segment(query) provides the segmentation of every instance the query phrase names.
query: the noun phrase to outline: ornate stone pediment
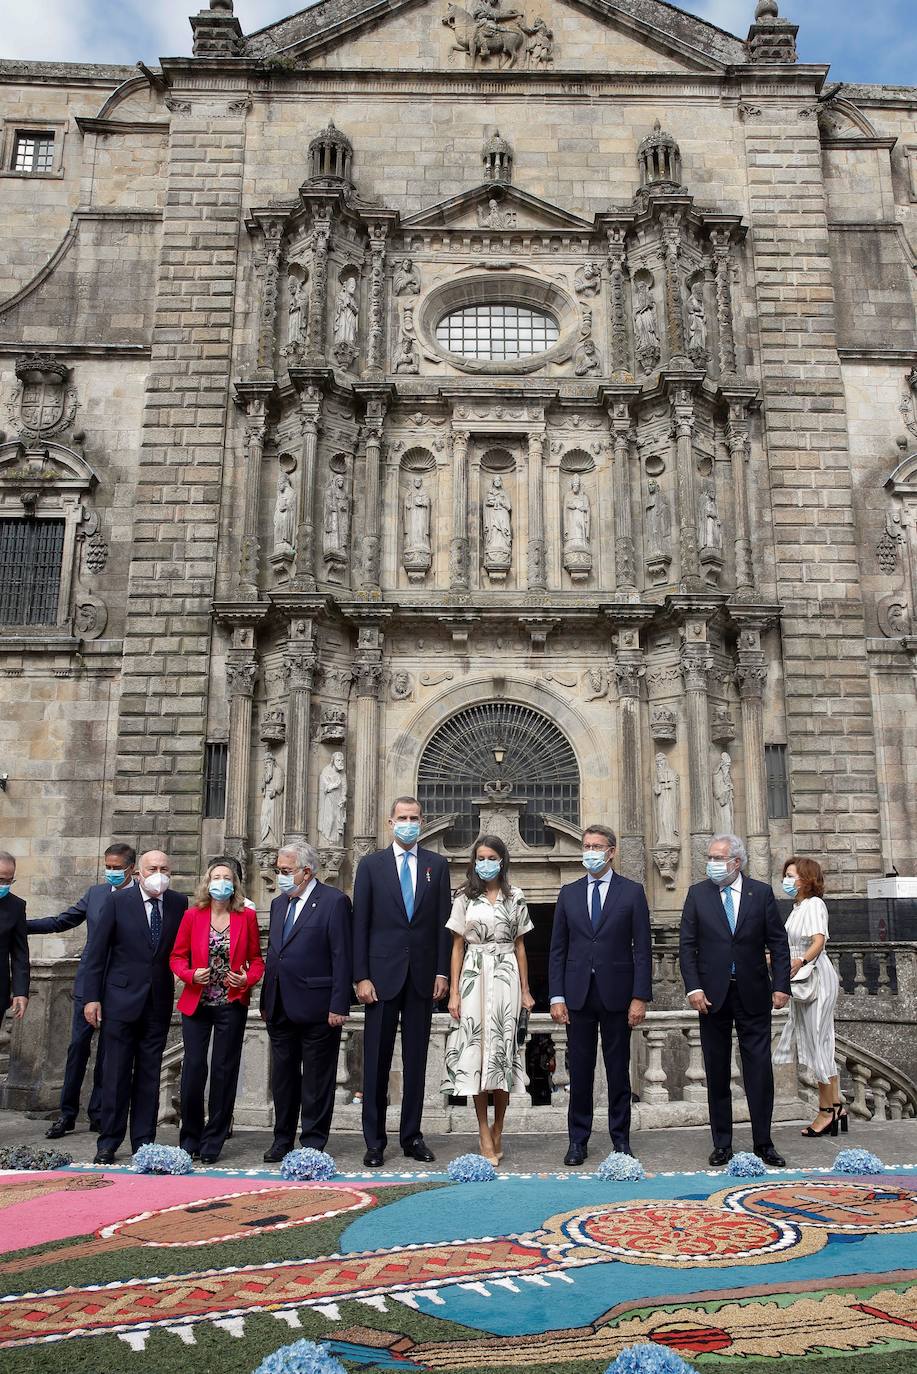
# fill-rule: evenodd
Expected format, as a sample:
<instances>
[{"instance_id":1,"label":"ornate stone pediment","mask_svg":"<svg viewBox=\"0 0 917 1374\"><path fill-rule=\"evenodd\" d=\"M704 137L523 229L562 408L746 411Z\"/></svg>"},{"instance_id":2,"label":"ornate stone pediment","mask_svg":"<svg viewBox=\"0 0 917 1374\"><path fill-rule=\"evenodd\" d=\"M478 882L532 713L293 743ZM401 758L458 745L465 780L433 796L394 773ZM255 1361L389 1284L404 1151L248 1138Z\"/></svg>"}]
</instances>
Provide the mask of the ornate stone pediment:
<instances>
[{"instance_id":1,"label":"ornate stone pediment","mask_svg":"<svg viewBox=\"0 0 917 1374\"><path fill-rule=\"evenodd\" d=\"M94 488L98 479L90 465L78 454L72 450L53 443L37 444L31 447L19 441L0 444L0 488L26 489L87 492Z\"/></svg>"},{"instance_id":2,"label":"ornate stone pediment","mask_svg":"<svg viewBox=\"0 0 917 1374\"><path fill-rule=\"evenodd\" d=\"M427 208L400 222L403 230L434 228L489 230L509 232L531 230L556 230L591 232L593 227L591 223L553 204L513 186L486 183Z\"/></svg>"}]
</instances>

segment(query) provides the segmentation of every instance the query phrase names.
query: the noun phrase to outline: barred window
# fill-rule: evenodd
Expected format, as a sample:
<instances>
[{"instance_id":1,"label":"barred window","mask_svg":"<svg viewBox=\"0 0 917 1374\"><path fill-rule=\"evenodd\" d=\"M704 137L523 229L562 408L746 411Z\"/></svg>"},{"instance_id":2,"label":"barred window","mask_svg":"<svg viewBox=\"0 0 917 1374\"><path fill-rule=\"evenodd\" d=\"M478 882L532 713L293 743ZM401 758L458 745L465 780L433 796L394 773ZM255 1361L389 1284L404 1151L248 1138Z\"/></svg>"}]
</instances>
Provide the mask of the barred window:
<instances>
[{"instance_id":1,"label":"barred window","mask_svg":"<svg viewBox=\"0 0 917 1374\"><path fill-rule=\"evenodd\" d=\"M222 742L207 742L206 747L204 796L204 806L203 815L205 819L221 819L225 817L228 745Z\"/></svg>"},{"instance_id":2,"label":"barred window","mask_svg":"<svg viewBox=\"0 0 917 1374\"><path fill-rule=\"evenodd\" d=\"M14 140L12 170L18 172L39 175L51 172L54 166L54 134L50 132L17 132Z\"/></svg>"},{"instance_id":3,"label":"barred window","mask_svg":"<svg viewBox=\"0 0 917 1374\"><path fill-rule=\"evenodd\" d=\"M787 746L783 744L765 745L765 754L768 818L772 820L787 819L790 814L789 783L787 767Z\"/></svg>"},{"instance_id":4,"label":"barred window","mask_svg":"<svg viewBox=\"0 0 917 1374\"><path fill-rule=\"evenodd\" d=\"M479 832L479 811L476 803L487 794L503 794L526 804L520 814L520 831L526 843L537 846L553 843L541 816L550 814L576 825L580 820L580 780L576 758L568 739L549 718L528 707L509 702L491 702L468 707L449 719L437 730L424 751L419 770L417 794L427 820L454 814L455 820L444 838L450 847L469 847Z\"/></svg>"},{"instance_id":5,"label":"barred window","mask_svg":"<svg viewBox=\"0 0 917 1374\"><path fill-rule=\"evenodd\" d=\"M472 359L502 361L529 357L546 351L557 342L559 335L558 323L547 313L511 304L489 304L469 307L449 313L439 322L436 332L437 341L450 352Z\"/></svg>"},{"instance_id":6,"label":"barred window","mask_svg":"<svg viewBox=\"0 0 917 1374\"><path fill-rule=\"evenodd\" d=\"M0 522L0 624L12 626L55 624L59 617L59 602L65 526L65 520L42 519L2 518Z\"/></svg>"}]
</instances>

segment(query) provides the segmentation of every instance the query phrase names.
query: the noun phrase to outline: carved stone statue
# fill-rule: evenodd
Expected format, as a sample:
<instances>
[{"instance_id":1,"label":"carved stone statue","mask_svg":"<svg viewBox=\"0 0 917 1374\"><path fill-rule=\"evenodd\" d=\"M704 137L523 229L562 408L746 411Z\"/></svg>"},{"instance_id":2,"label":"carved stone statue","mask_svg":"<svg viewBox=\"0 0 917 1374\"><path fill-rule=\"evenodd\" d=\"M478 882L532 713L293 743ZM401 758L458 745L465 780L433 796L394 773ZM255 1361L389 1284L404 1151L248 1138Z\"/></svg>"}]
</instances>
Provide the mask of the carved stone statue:
<instances>
[{"instance_id":1,"label":"carved stone statue","mask_svg":"<svg viewBox=\"0 0 917 1374\"><path fill-rule=\"evenodd\" d=\"M416 374L419 370L419 361L416 342L414 338L404 331L401 336L394 360L394 373Z\"/></svg>"},{"instance_id":2,"label":"carved stone statue","mask_svg":"<svg viewBox=\"0 0 917 1374\"><path fill-rule=\"evenodd\" d=\"M527 27L523 21L520 25L523 33L527 35L528 41L526 45L526 61L529 66L539 68L545 68L554 61L554 38L553 31L549 29L542 18L538 16L534 20L531 27Z\"/></svg>"},{"instance_id":3,"label":"carved stone statue","mask_svg":"<svg viewBox=\"0 0 917 1374\"><path fill-rule=\"evenodd\" d=\"M720 760L713 772L712 780L714 800L718 811L718 818L715 823L719 833L732 833L734 829L734 805L735 789L732 777L732 761L728 752L723 751L720 756Z\"/></svg>"},{"instance_id":4,"label":"carved stone statue","mask_svg":"<svg viewBox=\"0 0 917 1374\"><path fill-rule=\"evenodd\" d=\"M351 275L341 283L335 303L333 325L333 345L335 358L340 362L347 363L354 359L357 349L359 308L356 296L357 278Z\"/></svg>"},{"instance_id":5,"label":"carved stone statue","mask_svg":"<svg viewBox=\"0 0 917 1374\"><path fill-rule=\"evenodd\" d=\"M512 553L512 525L511 520L512 504L508 494L504 488L501 476L496 475L485 500L483 515L484 531L484 562L486 570L492 575L505 576L511 565Z\"/></svg>"},{"instance_id":6,"label":"carved stone statue","mask_svg":"<svg viewBox=\"0 0 917 1374\"><path fill-rule=\"evenodd\" d=\"M601 287L601 273L600 269L594 260L589 260L575 272L574 288L577 295L583 297L590 298L599 294Z\"/></svg>"},{"instance_id":7,"label":"carved stone statue","mask_svg":"<svg viewBox=\"0 0 917 1374\"><path fill-rule=\"evenodd\" d=\"M577 347L574 354L574 372L576 376L581 377L592 375L597 375L601 373L601 363L594 339L586 338Z\"/></svg>"},{"instance_id":8,"label":"carved stone statue","mask_svg":"<svg viewBox=\"0 0 917 1374\"><path fill-rule=\"evenodd\" d=\"M332 568L342 569L347 564L350 526L350 504L344 474L332 473L326 487L323 504L322 547L323 558L330 572Z\"/></svg>"},{"instance_id":9,"label":"carved stone statue","mask_svg":"<svg viewBox=\"0 0 917 1374\"><path fill-rule=\"evenodd\" d=\"M639 280L636 285L636 300L634 312L634 332L637 357L644 371L650 371L659 361L661 353L657 311L655 303L651 295L649 283L645 280Z\"/></svg>"},{"instance_id":10,"label":"carved stone statue","mask_svg":"<svg viewBox=\"0 0 917 1374\"><path fill-rule=\"evenodd\" d=\"M709 487L704 493L703 502L703 548L719 553L722 549L723 543L722 524L719 518L715 492Z\"/></svg>"},{"instance_id":11,"label":"carved stone statue","mask_svg":"<svg viewBox=\"0 0 917 1374\"><path fill-rule=\"evenodd\" d=\"M290 278L290 299L288 317L287 345L290 352L294 351L305 335L306 312L308 300L305 281L300 281Z\"/></svg>"},{"instance_id":12,"label":"carved stone statue","mask_svg":"<svg viewBox=\"0 0 917 1374\"><path fill-rule=\"evenodd\" d=\"M479 225L484 228L503 229L515 228L516 224L516 214L512 211L501 212L498 201L490 197L486 211L483 206L478 206L478 217Z\"/></svg>"},{"instance_id":13,"label":"carved stone statue","mask_svg":"<svg viewBox=\"0 0 917 1374\"><path fill-rule=\"evenodd\" d=\"M392 699L398 701L407 700L413 695L414 687L414 680L411 674L402 670L398 670L392 676L390 687L390 694Z\"/></svg>"},{"instance_id":14,"label":"carved stone statue","mask_svg":"<svg viewBox=\"0 0 917 1374\"><path fill-rule=\"evenodd\" d=\"M420 290L420 282L411 259L407 258L395 264L393 276L393 292L396 297L409 294L416 295Z\"/></svg>"},{"instance_id":15,"label":"carved stone statue","mask_svg":"<svg viewBox=\"0 0 917 1374\"><path fill-rule=\"evenodd\" d=\"M403 565L411 581L422 581L432 564L432 544L431 539L432 517L432 501L426 490L422 475L414 476L403 501Z\"/></svg>"},{"instance_id":16,"label":"carved stone statue","mask_svg":"<svg viewBox=\"0 0 917 1374\"><path fill-rule=\"evenodd\" d=\"M645 507L646 519L646 549L648 557L660 557L669 553L672 529L671 514L666 496L656 479L650 479L647 488L648 493Z\"/></svg>"},{"instance_id":17,"label":"carved stone statue","mask_svg":"<svg viewBox=\"0 0 917 1374\"><path fill-rule=\"evenodd\" d=\"M320 840L332 846L340 844L344 833L346 821L347 787L344 754L338 750L333 755L331 760L322 771L319 778L319 793L317 826Z\"/></svg>"},{"instance_id":18,"label":"carved stone statue","mask_svg":"<svg viewBox=\"0 0 917 1374\"><path fill-rule=\"evenodd\" d=\"M295 503L295 492L288 473L282 469L279 479L273 519L274 539L273 556L291 558L294 553L295 525L296 518Z\"/></svg>"},{"instance_id":19,"label":"carved stone statue","mask_svg":"<svg viewBox=\"0 0 917 1374\"><path fill-rule=\"evenodd\" d=\"M591 505L588 497L582 489L582 482L579 474L574 474L564 503L563 522L563 554L564 566L574 579L585 577L592 568L591 535Z\"/></svg>"},{"instance_id":20,"label":"carved stone statue","mask_svg":"<svg viewBox=\"0 0 917 1374\"><path fill-rule=\"evenodd\" d=\"M656 845L673 847L679 845L679 804L680 782L678 775L669 765L665 755L660 752L655 755L655 778L653 787L656 834Z\"/></svg>"},{"instance_id":21,"label":"carved stone statue","mask_svg":"<svg viewBox=\"0 0 917 1374\"><path fill-rule=\"evenodd\" d=\"M261 787L262 802L260 816L260 846L277 846L280 841L279 807L285 788L285 778L284 771L271 752L266 752L264 762L264 770Z\"/></svg>"},{"instance_id":22,"label":"carved stone statue","mask_svg":"<svg viewBox=\"0 0 917 1374\"><path fill-rule=\"evenodd\" d=\"M692 287L686 302L688 331L688 352L692 360L700 362L706 361L707 353L707 325L706 310L703 298L703 283L697 280Z\"/></svg>"}]
</instances>

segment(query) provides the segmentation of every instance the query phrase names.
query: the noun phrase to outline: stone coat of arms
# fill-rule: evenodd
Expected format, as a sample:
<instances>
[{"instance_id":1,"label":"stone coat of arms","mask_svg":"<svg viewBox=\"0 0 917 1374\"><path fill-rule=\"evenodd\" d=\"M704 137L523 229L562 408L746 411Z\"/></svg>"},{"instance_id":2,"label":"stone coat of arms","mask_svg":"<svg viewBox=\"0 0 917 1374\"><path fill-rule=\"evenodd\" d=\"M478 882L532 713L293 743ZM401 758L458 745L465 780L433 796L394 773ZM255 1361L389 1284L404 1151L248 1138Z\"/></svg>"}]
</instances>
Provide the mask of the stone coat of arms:
<instances>
[{"instance_id":1,"label":"stone coat of arms","mask_svg":"<svg viewBox=\"0 0 917 1374\"><path fill-rule=\"evenodd\" d=\"M77 407L77 390L68 384L71 370L58 359L52 356L33 355L17 359L15 369L19 384L12 396L7 408L12 423L20 428L23 434L34 436L48 436L66 428L72 423Z\"/></svg>"}]
</instances>

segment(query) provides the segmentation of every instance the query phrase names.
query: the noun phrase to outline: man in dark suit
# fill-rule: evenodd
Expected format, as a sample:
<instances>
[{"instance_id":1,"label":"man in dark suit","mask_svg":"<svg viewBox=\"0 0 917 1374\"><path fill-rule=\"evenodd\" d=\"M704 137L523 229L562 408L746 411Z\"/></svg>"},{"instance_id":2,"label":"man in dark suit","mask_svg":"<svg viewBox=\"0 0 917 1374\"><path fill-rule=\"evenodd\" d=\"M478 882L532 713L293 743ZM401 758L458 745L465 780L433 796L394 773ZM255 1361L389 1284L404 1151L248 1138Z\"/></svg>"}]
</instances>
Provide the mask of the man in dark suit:
<instances>
[{"instance_id":1,"label":"man in dark suit","mask_svg":"<svg viewBox=\"0 0 917 1374\"><path fill-rule=\"evenodd\" d=\"M0 851L0 1023L9 1007L15 1018L21 1020L25 1014L28 1001L30 978L29 952L26 930L26 903L11 892L16 872L16 861L13 855L5 851Z\"/></svg>"},{"instance_id":2,"label":"man in dark suit","mask_svg":"<svg viewBox=\"0 0 917 1374\"><path fill-rule=\"evenodd\" d=\"M790 995L790 955L786 932L771 887L741 874L748 857L743 842L735 835L717 835L708 844L707 879L690 887L684 904L680 933L680 964L688 1001L699 1014L701 1043L705 1067L713 1148L708 1161L716 1168L727 1163L732 1156L731 1054L733 1026L737 1035L752 1127L754 1152L769 1166L783 1167L786 1161L775 1150L771 1136L774 1089L771 1043L772 1010L786 1006Z\"/></svg>"},{"instance_id":3,"label":"man in dark suit","mask_svg":"<svg viewBox=\"0 0 917 1374\"><path fill-rule=\"evenodd\" d=\"M165 853L153 850L141 855L137 869L138 883L129 890L109 896L91 932L83 958L84 1015L89 1025L102 1028L105 1058L102 1083L101 1126L94 1163L111 1164L129 1125L132 1152L156 1139L161 1063L173 1008L174 982L169 961L182 916L188 905L187 897L170 891L171 865Z\"/></svg>"},{"instance_id":4,"label":"man in dark suit","mask_svg":"<svg viewBox=\"0 0 917 1374\"><path fill-rule=\"evenodd\" d=\"M299 1119L301 1146L323 1150L328 1140L333 1114L337 1064L343 1026L349 1014L352 996L352 909L350 899L342 892L317 880L318 856L312 847L291 845L278 850L277 869L280 894L271 904L267 956L260 1002L260 1012L266 1023L272 1051L272 1090L275 1114L273 1143L263 1156L266 1162L279 1162L292 1149Z\"/></svg>"},{"instance_id":5,"label":"man in dark suit","mask_svg":"<svg viewBox=\"0 0 917 1374\"><path fill-rule=\"evenodd\" d=\"M26 927L29 934L62 934L86 922L88 940L100 915L113 891L123 892L132 885L137 852L129 845L116 843L109 846L104 853L105 881L89 887L80 899L57 916L29 920ZM84 1017L84 970L81 956L73 988L73 1020L61 1094L59 1115L45 1132L47 1139L58 1139L74 1130L79 1111L82 1086L92 1047L94 1028ZM89 1129L98 1133L100 1126L102 1069L105 1060L100 1036L96 1051L92 1090L88 1105Z\"/></svg>"},{"instance_id":6,"label":"man in dark suit","mask_svg":"<svg viewBox=\"0 0 917 1374\"><path fill-rule=\"evenodd\" d=\"M363 858L358 866L354 891L354 965L358 999L365 1007L363 1108L362 1112L366 1167L380 1167L384 1160L388 1082L400 1017L403 1069L403 1089L399 1139L406 1156L425 1163L435 1159L421 1133L426 1063L434 1001L447 995L450 939L446 926L452 904L448 868L445 858L418 846L422 817L420 804L414 797L399 797L392 806L389 822L393 845Z\"/></svg>"},{"instance_id":7,"label":"man in dark suit","mask_svg":"<svg viewBox=\"0 0 917 1374\"><path fill-rule=\"evenodd\" d=\"M642 886L612 871L617 841L614 831L603 825L588 826L583 835L583 860L586 876L561 888L555 910L549 959L549 981L552 1020L567 1025L570 1083L568 1114L569 1147L563 1163L573 1167L585 1162L593 1121L593 1090L599 1032L607 1078L609 1134L615 1151L630 1154L631 1088L629 1072L631 1030L644 1021L647 1003L652 999L651 938L648 903Z\"/></svg>"}]
</instances>

